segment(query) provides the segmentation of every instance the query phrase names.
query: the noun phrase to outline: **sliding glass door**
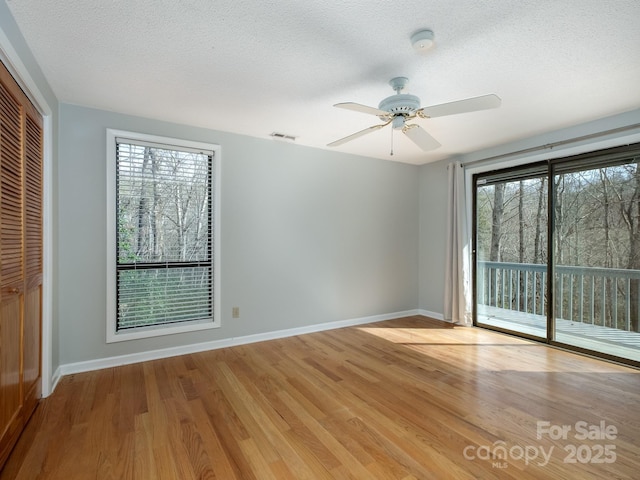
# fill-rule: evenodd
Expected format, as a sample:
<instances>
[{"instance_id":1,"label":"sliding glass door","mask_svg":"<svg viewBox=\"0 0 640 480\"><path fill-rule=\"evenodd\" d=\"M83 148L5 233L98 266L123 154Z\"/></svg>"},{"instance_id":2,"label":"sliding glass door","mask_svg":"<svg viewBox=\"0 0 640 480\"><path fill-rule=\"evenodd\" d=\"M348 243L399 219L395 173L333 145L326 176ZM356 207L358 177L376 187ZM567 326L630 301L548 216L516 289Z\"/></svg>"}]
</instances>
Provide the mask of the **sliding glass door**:
<instances>
[{"instance_id":1,"label":"sliding glass door","mask_svg":"<svg viewBox=\"0 0 640 480\"><path fill-rule=\"evenodd\" d=\"M640 152L635 153L624 152L579 160L573 163L553 165L554 203L553 267L555 284L554 293L554 341L602 354L640 361L640 335L638 327L640 292L640 174L638 167Z\"/></svg>"},{"instance_id":2,"label":"sliding glass door","mask_svg":"<svg viewBox=\"0 0 640 480\"><path fill-rule=\"evenodd\" d=\"M640 364L640 331L638 323L640 309L640 144L502 170L474 175L474 321L476 325L503 331L634 364Z\"/></svg>"},{"instance_id":3,"label":"sliding glass door","mask_svg":"<svg viewBox=\"0 0 640 480\"><path fill-rule=\"evenodd\" d=\"M547 217L548 185L546 171L547 165L533 165L525 169L496 172L476 180L476 229L476 318L478 324L543 339L547 339L547 299L546 290L547 268Z\"/></svg>"}]
</instances>

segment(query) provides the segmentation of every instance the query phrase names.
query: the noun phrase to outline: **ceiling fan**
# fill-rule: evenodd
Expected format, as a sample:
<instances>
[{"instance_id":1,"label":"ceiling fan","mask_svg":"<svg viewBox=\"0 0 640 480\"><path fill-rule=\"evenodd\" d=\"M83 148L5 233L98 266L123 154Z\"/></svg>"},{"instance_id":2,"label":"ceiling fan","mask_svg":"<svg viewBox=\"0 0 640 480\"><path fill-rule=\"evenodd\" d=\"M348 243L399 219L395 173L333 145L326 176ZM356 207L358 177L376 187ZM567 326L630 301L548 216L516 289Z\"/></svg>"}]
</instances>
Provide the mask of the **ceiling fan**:
<instances>
[{"instance_id":1,"label":"ceiling fan","mask_svg":"<svg viewBox=\"0 0 640 480\"><path fill-rule=\"evenodd\" d=\"M409 80L405 77L395 77L388 82L397 93L382 100L377 108L350 102L334 104L335 107L376 115L384 123L372 126L328 144L331 147L338 146L370 133L391 124L393 129L401 129L406 136L424 151L429 151L439 147L440 143L418 124L407 123L417 117L423 119L496 108L501 105L501 98L494 94L490 94L437 105L420 108L420 99L414 95L400 93L406 86ZM390 154L393 155L393 148Z\"/></svg>"}]
</instances>

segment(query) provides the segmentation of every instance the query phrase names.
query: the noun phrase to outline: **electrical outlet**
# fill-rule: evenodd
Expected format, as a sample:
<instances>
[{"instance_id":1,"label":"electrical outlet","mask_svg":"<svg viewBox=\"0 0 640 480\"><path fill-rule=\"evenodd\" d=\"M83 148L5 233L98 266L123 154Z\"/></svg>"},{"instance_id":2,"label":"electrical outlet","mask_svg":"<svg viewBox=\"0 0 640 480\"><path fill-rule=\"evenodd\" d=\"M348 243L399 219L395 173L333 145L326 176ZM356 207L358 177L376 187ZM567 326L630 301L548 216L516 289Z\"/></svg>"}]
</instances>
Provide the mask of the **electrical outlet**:
<instances>
[{"instance_id":1,"label":"electrical outlet","mask_svg":"<svg viewBox=\"0 0 640 480\"><path fill-rule=\"evenodd\" d=\"M239 318L240 316L240 312L239 307L233 307L232 310L232 318Z\"/></svg>"}]
</instances>

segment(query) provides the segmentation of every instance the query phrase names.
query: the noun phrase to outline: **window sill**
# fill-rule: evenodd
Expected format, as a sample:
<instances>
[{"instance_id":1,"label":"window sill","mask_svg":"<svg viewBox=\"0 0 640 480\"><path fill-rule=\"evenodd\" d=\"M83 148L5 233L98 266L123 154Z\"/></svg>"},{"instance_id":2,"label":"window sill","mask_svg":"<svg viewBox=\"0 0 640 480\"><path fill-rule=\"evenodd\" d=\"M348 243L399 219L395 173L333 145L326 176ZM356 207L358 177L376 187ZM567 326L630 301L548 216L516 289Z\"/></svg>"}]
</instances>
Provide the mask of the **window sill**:
<instances>
[{"instance_id":1,"label":"window sill","mask_svg":"<svg viewBox=\"0 0 640 480\"><path fill-rule=\"evenodd\" d=\"M207 330L221 327L220 323L208 320L195 321L181 324L146 327L139 327L134 329L117 332L109 331L107 333L106 343L113 343L125 341L142 339L188 332Z\"/></svg>"}]
</instances>

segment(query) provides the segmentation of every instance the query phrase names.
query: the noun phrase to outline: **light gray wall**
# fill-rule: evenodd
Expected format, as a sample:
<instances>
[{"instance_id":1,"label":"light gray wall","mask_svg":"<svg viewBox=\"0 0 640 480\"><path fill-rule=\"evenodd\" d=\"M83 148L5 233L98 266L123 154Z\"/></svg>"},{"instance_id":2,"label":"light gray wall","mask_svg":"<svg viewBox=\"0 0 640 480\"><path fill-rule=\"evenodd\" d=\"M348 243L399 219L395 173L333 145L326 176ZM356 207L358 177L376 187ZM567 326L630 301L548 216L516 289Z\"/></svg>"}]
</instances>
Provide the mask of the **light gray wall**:
<instances>
[{"instance_id":1,"label":"light gray wall","mask_svg":"<svg viewBox=\"0 0 640 480\"><path fill-rule=\"evenodd\" d=\"M54 112L58 109L58 102L41 70L22 35L6 3L3 0L0 4L0 28L7 38L11 46L15 51L26 68L30 76L37 86L40 92L45 98Z\"/></svg>"},{"instance_id":2,"label":"light gray wall","mask_svg":"<svg viewBox=\"0 0 640 480\"><path fill-rule=\"evenodd\" d=\"M53 229L51 241L54 253L57 247L57 185L56 181L57 176L58 126L58 101L24 39L6 3L0 1L0 28L9 44L0 46L4 53L8 55L7 49L12 49L18 57L37 90L50 110L47 114L50 120L51 157L47 159L50 163L51 174L53 181L51 196L53 218L49 218ZM57 283L44 285L51 290L52 302L52 335L55 340L59 332L57 292ZM52 372L60 365L58 343L54 341L51 347ZM55 253L51 259L54 279L57 274L58 261ZM21 73L12 71L13 74Z\"/></svg>"},{"instance_id":3,"label":"light gray wall","mask_svg":"<svg viewBox=\"0 0 640 480\"><path fill-rule=\"evenodd\" d=\"M420 182L420 222L420 239L419 308L441 316L444 311L444 293L446 230L447 164L456 160L468 165L468 170L492 170L514 165L547 159L568 156L631 143L640 142L640 127L629 130L623 130L627 127L640 124L640 111L639 109L550 132L485 150L473 152L454 158L421 166L419 174ZM473 163L488 158L585 136L593 136L580 141L535 152L511 156L488 163ZM594 136L613 130L614 132L604 136Z\"/></svg>"},{"instance_id":4,"label":"light gray wall","mask_svg":"<svg viewBox=\"0 0 640 480\"><path fill-rule=\"evenodd\" d=\"M420 192L419 197L419 227L420 237L419 260L419 308L441 317L443 313L446 231L447 220L446 216L447 184L447 167L448 161L440 161L421 166L419 173Z\"/></svg>"},{"instance_id":5,"label":"light gray wall","mask_svg":"<svg viewBox=\"0 0 640 480\"><path fill-rule=\"evenodd\" d=\"M309 148L281 142L241 136L63 104L60 108L59 223L59 327L60 365L168 347L395 312L418 308L418 167ZM105 344L106 272L106 178L106 127L218 144L222 147L221 249L222 327L218 329L109 344ZM231 319L232 306L240 306L241 319Z\"/></svg>"}]
</instances>

